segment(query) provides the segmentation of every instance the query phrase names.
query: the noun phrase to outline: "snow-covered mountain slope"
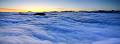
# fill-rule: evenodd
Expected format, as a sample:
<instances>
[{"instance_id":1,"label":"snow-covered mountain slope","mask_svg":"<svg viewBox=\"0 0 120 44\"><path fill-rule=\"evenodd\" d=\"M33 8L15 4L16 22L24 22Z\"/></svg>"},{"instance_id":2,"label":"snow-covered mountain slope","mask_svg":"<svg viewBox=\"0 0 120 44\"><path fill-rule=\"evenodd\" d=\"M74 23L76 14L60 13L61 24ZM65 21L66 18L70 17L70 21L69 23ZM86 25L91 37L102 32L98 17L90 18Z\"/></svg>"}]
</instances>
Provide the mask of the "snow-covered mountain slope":
<instances>
[{"instance_id":1,"label":"snow-covered mountain slope","mask_svg":"<svg viewBox=\"0 0 120 44\"><path fill-rule=\"evenodd\" d=\"M27 15L20 15L17 13L6 13L2 12L1 14L0 12L0 44L120 44L120 14L114 13L89 13L73 12L59 12L53 13L55 12L51 13L53 12L46 13L47 15L45 16L33 15L31 15L35 13L30 13Z\"/></svg>"}]
</instances>

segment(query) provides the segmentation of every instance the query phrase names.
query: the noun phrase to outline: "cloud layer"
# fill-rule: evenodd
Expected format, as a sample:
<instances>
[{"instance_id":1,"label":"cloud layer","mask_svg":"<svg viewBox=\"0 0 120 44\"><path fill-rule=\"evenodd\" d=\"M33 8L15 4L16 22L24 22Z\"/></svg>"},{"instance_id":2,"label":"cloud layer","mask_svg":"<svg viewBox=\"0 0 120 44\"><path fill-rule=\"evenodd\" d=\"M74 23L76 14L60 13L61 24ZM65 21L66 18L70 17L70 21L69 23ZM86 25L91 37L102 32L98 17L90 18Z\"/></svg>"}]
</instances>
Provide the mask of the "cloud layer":
<instances>
[{"instance_id":1,"label":"cloud layer","mask_svg":"<svg viewBox=\"0 0 120 44\"><path fill-rule=\"evenodd\" d=\"M45 13L48 15L44 16L40 16L26 15L16 15L16 13L0 13L2 17L0 17L0 44L120 44L120 34L119 36L120 30L120 26L119 28L120 24L120 20L119 18L120 14L116 14L102 13L76 13L72 12L68 13L60 12L62 13ZM57 15L52 15L52 14L56 14Z\"/></svg>"}]
</instances>

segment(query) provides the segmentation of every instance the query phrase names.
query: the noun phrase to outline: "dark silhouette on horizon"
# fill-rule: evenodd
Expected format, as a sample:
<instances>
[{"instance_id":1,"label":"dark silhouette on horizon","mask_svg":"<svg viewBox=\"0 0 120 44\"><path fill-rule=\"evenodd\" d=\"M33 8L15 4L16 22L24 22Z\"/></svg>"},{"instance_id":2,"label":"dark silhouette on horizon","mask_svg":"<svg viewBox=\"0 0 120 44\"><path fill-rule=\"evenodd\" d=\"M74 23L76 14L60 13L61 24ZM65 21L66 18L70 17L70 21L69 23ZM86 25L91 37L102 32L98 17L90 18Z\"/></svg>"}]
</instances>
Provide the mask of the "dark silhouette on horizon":
<instances>
[{"instance_id":1,"label":"dark silhouette on horizon","mask_svg":"<svg viewBox=\"0 0 120 44\"><path fill-rule=\"evenodd\" d=\"M32 15L38 15L45 16L47 14L43 13L36 13Z\"/></svg>"}]
</instances>

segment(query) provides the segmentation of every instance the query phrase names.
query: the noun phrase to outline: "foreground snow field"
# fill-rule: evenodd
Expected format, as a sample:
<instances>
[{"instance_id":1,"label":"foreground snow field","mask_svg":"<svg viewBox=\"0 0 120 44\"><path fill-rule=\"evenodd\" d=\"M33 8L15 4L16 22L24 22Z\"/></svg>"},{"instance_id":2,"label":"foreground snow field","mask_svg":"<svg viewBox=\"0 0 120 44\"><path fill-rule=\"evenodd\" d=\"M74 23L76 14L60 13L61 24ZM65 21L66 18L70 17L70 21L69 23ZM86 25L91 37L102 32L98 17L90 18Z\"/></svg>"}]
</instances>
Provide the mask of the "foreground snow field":
<instances>
[{"instance_id":1,"label":"foreground snow field","mask_svg":"<svg viewBox=\"0 0 120 44\"><path fill-rule=\"evenodd\" d=\"M28 13L28 15L20 15L17 13L7 13L1 12L0 15L0 44L120 44L120 14L116 13L89 13L73 12L59 12L54 13L50 12L51 13L45 13L47 14L46 16L42 16L32 15L30 15L34 13Z\"/></svg>"}]
</instances>

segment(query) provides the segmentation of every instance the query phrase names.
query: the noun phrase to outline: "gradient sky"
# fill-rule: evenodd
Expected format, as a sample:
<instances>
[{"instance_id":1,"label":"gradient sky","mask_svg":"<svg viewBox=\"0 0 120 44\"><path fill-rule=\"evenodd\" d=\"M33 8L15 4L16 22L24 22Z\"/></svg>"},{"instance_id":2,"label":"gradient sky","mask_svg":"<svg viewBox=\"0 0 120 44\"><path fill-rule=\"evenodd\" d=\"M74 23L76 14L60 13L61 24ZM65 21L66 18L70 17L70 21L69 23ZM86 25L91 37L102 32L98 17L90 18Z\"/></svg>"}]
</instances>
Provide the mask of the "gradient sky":
<instances>
[{"instance_id":1,"label":"gradient sky","mask_svg":"<svg viewBox=\"0 0 120 44\"><path fill-rule=\"evenodd\" d=\"M39 9L52 8L65 8L63 9L72 8L72 9L75 8L80 8L80 10L102 10L100 9L105 10L120 10L120 5L119 7L120 1L120 0L0 0L0 8L11 8L20 9L35 10Z\"/></svg>"}]
</instances>

